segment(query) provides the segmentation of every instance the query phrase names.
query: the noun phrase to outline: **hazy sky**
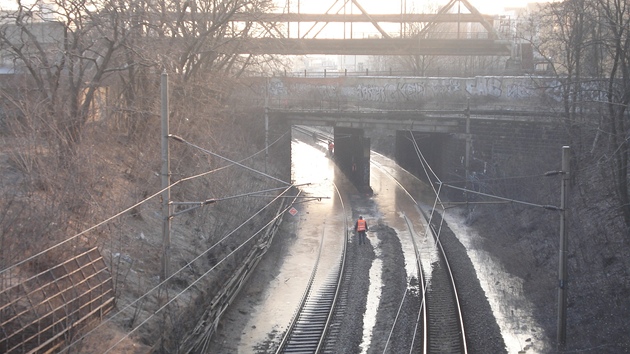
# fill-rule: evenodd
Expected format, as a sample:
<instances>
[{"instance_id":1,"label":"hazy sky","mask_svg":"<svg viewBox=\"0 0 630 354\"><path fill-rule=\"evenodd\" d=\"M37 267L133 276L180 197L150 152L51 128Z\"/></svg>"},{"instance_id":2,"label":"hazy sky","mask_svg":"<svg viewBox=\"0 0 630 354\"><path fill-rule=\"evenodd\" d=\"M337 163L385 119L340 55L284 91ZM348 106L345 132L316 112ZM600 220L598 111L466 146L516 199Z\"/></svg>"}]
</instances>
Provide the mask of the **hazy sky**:
<instances>
[{"instance_id":1,"label":"hazy sky","mask_svg":"<svg viewBox=\"0 0 630 354\"><path fill-rule=\"evenodd\" d=\"M370 13L379 13L396 14L401 12L401 7L406 5L407 12L424 13L434 13L438 7L447 4L449 0L358 0L359 4ZM481 13L490 15L500 13L506 7L513 7L524 6L529 2L546 1L543 0L469 0L470 3L478 9ZM296 12L299 1L301 13L324 13L330 6L334 5L336 0L274 0L280 9L286 6L287 1L290 2L292 12ZM5 8L14 8L15 0L0 0L0 7ZM334 12L343 4L344 0L337 0ZM36 0L22 0L24 4L32 3ZM355 8L355 13L359 11Z\"/></svg>"},{"instance_id":2,"label":"hazy sky","mask_svg":"<svg viewBox=\"0 0 630 354\"><path fill-rule=\"evenodd\" d=\"M434 13L438 6L442 6L448 3L448 0L391 0L387 1L379 0L358 0L359 4L370 13L386 13L390 14L401 13L401 6L406 4L407 12L415 12ZM506 7L511 7L524 6L529 2L536 2L536 0L526 1L528 0L470 0L468 1L483 14L496 14L502 11ZM335 4L335 0L321 0L317 1L309 0L300 0L300 11L306 13L321 13L326 11L331 5ZM297 11L298 0L289 0L291 5L292 12ZM335 7L335 11L343 4L344 0L338 0ZM277 3L286 5L286 0L276 0Z\"/></svg>"}]
</instances>

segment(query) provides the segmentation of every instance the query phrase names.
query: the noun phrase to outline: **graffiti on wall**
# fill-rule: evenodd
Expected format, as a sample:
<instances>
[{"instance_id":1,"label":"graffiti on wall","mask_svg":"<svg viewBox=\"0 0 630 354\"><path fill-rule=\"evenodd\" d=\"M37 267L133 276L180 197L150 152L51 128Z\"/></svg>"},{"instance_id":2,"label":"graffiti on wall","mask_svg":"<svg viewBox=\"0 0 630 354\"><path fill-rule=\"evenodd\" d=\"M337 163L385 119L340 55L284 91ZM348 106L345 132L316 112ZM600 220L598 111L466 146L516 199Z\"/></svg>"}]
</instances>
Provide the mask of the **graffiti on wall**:
<instances>
[{"instance_id":1,"label":"graffiti on wall","mask_svg":"<svg viewBox=\"0 0 630 354\"><path fill-rule=\"evenodd\" d=\"M389 103L423 101L443 99L464 100L468 98L486 98L494 100L525 101L542 100L561 102L563 97L563 86L559 80L551 78L513 77L438 78L396 78L356 77L354 78L336 78L327 83L323 79L316 80L301 78L277 78L270 81L269 91L272 96L276 96L325 100L339 99L378 103ZM602 91L599 87L600 83L594 82L587 84L583 84L583 98L602 99Z\"/></svg>"},{"instance_id":2,"label":"graffiti on wall","mask_svg":"<svg viewBox=\"0 0 630 354\"><path fill-rule=\"evenodd\" d=\"M416 101L423 99L441 97L448 95L463 95L463 90L461 83L457 80L447 79L445 80L426 82L406 82L386 83L378 85L371 83L360 83L355 86L355 93L353 98L361 101L382 102L393 102Z\"/></svg>"}]
</instances>

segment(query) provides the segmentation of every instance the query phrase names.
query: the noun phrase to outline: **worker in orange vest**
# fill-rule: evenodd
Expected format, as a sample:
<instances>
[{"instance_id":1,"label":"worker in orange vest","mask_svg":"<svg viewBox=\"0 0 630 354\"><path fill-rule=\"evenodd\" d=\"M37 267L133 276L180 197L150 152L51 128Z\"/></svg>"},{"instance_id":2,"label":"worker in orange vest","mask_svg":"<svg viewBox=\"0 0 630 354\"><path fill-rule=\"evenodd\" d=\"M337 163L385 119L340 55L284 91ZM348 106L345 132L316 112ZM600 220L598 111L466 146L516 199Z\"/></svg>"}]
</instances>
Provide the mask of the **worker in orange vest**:
<instances>
[{"instance_id":1,"label":"worker in orange vest","mask_svg":"<svg viewBox=\"0 0 630 354\"><path fill-rule=\"evenodd\" d=\"M332 140L328 140L328 147L329 155L332 157L334 153L334 142L333 144Z\"/></svg>"},{"instance_id":2,"label":"worker in orange vest","mask_svg":"<svg viewBox=\"0 0 630 354\"><path fill-rule=\"evenodd\" d=\"M368 231L368 225L366 220L364 220L362 216L359 216L358 220L356 221L354 229L357 234L359 241L360 245L365 243L366 241L366 231Z\"/></svg>"}]
</instances>

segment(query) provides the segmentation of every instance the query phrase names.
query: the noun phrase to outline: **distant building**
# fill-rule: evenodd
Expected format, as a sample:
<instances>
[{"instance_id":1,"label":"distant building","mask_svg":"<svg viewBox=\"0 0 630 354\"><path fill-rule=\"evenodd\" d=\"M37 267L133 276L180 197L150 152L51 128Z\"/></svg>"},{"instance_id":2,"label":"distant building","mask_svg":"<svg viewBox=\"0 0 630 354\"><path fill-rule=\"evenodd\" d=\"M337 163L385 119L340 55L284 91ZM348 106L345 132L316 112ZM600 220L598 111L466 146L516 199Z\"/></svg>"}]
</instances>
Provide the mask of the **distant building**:
<instances>
[{"instance_id":1,"label":"distant building","mask_svg":"<svg viewBox=\"0 0 630 354\"><path fill-rule=\"evenodd\" d=\"M18 26L13 22L7 22L0 24L0 30L2 37L0 41L0 72L5 73L16 73L21 71L24 67L24 63L8 45L21 47L24 54L28 57L30 53L34 57L42 56L38 53L41 50L49 55L57 51L61 50L64 33L64 25L56 21L41 21L33 22L22 28ZM26 31L36 39L32 40L29 36L25 35L24 31Z\"/></svg>"}]
</instances>

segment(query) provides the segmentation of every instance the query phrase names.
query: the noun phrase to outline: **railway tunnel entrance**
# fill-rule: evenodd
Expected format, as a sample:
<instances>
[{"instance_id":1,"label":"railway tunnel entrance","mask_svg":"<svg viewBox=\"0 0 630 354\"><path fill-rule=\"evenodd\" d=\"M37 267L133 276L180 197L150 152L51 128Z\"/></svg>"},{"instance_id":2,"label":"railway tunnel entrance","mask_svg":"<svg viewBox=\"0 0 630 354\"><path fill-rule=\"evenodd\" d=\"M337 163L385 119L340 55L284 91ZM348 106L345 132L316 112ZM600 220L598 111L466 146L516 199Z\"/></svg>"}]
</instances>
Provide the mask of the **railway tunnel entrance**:
<instances>
[{"instance_id":1,"label":"railway tunnel entrance","mask_svg":"<svg viewBox=\"0 0 630 354\"><path fill-rule=\"evenodd\" d=\"M450 140L450 135L445 133L431 133L411 131L397 131L396 133L394 157L397 164L417 177L426 182L436 182L436 177L442 179L443 171L444 152L448 150L447 146ZM425 170L426 165L430 166L431 171Z\"/></svg>"},{"instance_id":2,"label":"railway tunnel entrance","mask_svg":"<svg viewBox=\"0 0 630 354\"><path fill-rule=\"evenodd\" d=\"M453 134L443 133L433 133L417 131L397 131L393 134L385 134L382 130L345 127L332 127L334 146L334 160L339 168L355 186L360 193L373 194L370 184L371 175L370 170L372 148L394 158L399 165L422 180L432 182L443 178L445 161L456 158L459 163L459 154L452 156L454 142L459 142L455 150L459 151L458 147L463 148L463 142L453 138ZM384 144L389 147L384 150L378 148ZM377 146L373 146L374 138ZM427 164L431 168L424 168ZM387 142L383 142L384 138Z\"/></svg>"},{"instance_id":3,"label":"railway tunnel entrance","mask_svg":"<svg viewBox=\"0 0 630 354\"><path fill-rule=\"evenodd\" d=\"M432 133L413 131L396 131L394 145L394 158L399 165L419 178L428 182L435 182L438 178L442 178L443 170L444 152L449 150L450 135L445 133ZM379 135L378 131L368 131L364 129L343 127L334 127L335 161L341 169L361 192L372 193L370 185L370 153L372 146L372 139L367 135L373 133ZM430 171L424 167L430 165Z\"/></svg>"},{"instance_id":4,"label":"railway tunnel entrance","mask_svg":"<svg viewBox=\"0 0 630 354\"><path fill-rule=\"evenodd\" d=\"M334 127L335 160L340 168L349 178L359 191L366 193L372 193L370 186L370 159L371 139L366 137L363 129L340 127Z\"/></svg>"}]
</instances>

